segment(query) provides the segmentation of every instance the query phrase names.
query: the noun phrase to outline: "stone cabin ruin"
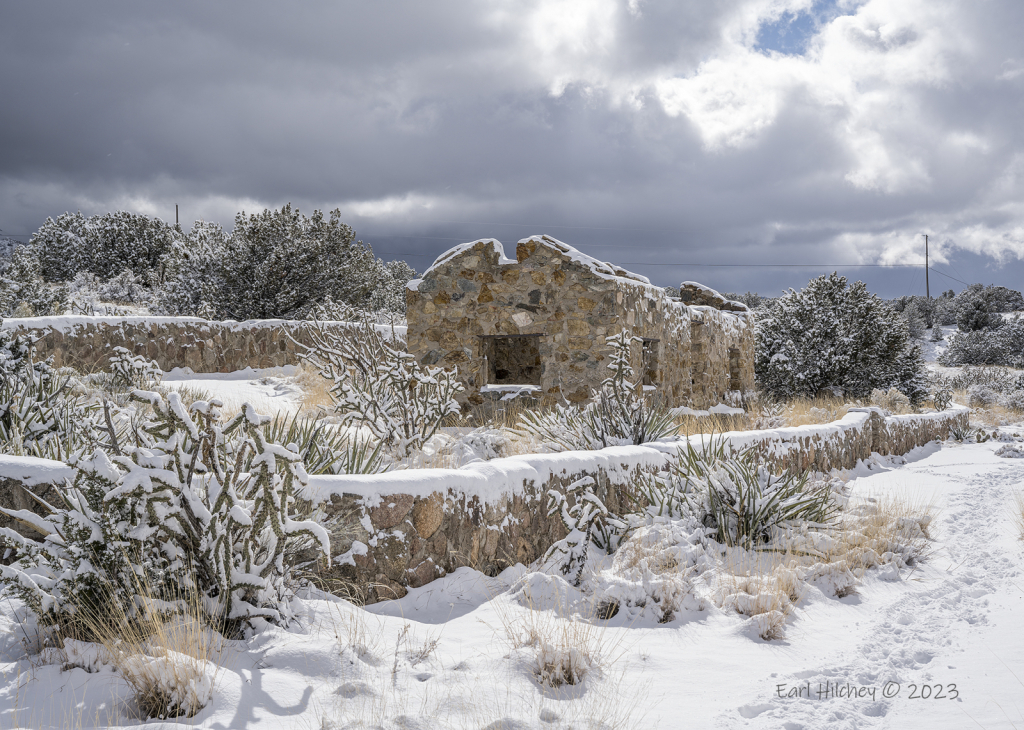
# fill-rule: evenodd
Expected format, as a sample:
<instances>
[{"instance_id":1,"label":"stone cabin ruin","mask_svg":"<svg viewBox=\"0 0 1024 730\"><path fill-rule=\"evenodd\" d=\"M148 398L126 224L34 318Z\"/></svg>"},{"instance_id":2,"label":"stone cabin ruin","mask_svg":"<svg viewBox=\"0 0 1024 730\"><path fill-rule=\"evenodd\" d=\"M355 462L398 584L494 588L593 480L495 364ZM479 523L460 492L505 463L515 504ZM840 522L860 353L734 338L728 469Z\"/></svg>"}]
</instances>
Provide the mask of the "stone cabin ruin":
<instances>
[{"instance_id":1,"label":"stone cabin ruin","mask_svg":"<svg viewBox=\"0 0 1024 730\"><path fill-rule=\"evenodd\" d=\"M638 378L667 405L705 409L720 404L740 405L742 394L754 388L753 318L745 305L727 300L715 291L689 281L680 285L681 298L673 298L646 278L598 260L546 235L519 240L514 259L507 257L500 241L484 239L454 247L438 258L422 277L407 284L408 350L424 365L456 366L466 390L458 396L464 408L516 394L530 393L543 405L585 401L609 374L608 363L612 348L604 339L625 329L636 338L631 349L631 364Z\"/></svg>"}]
</instances>

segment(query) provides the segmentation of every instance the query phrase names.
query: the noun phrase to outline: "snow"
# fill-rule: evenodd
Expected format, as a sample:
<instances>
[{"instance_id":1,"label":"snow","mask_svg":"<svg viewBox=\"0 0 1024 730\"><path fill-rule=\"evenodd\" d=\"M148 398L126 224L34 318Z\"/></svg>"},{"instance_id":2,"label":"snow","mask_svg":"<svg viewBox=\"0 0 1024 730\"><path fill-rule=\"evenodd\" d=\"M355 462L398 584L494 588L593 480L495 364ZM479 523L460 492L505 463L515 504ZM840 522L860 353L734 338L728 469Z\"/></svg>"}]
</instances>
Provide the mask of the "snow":
<instances>
[{"instance_id":1,"label":"snow","mask_svg":"<svg viewBox=\"0 0 1024 730\"><path fill-rule=\"evenodd\" d=\"M604 262L585 254L565 243L546 235L537 235L519 240L520 244L532 242L558 251L574 262L583 265L602 278L619 281L634 285L642 285L661 292L662 288L653 286L647 277L628 271L610 262ZM516 265L518 260L506 257L503 245L497 239L487 238L457 245L443 253L423 274L421 278L410 281L406 286L411 290L416 291L420 283L435 269L447 263L481 243L489 245L498 255L498 265Z\"/></svg>"},{"instance_id":2,"label":"snow","mask_svg":"<svg viewBox=\"0 0 1024 730\"><path fill-rule=\"evenodd\" d=\"M303 619L291 630L266 626L244 641L228 641L212 658L217 665L210 704L183 726L234 728L380 727L385 728L521 728L525 730L601 727L588 717L630 728L698 728L768 728L952 730L1024 726L1024 632L1020 631L1024 556L1009 509L1014 491L1024 489L1024 462L997 458L993 443L924 448L910 458L864 463L848 484L855 500L900 495L936 507L930 559L912 568L867 571L853 594L837 599L813 587L799 603L783 640L766 642L751 634L751 619L713 607L683 611L665 625L647 619L569 620L569 606L583 607L587 599L557 579L514 566L493 579L464 567L397 600L362 609L319 593L303 601ZM25 609L6 599L0 607L0 727L133 727L128 687L95 650L74 645L68 653L81 664L62 670L61 662L25 655L21 639L34 637L34 627L17 623ZM594 666L579 685L543 689L532 674L537 649L508 639L530 630L547 639L543 651L553 651L564 627L575 627L575 647L589 652ZM911 699L927 685L933 699Z\"/></svg>"},{"instance_id":3,"label":"snow","mask_svg":"<svg viewBox=\"0 0 1024 730\"><path fill-rule=\"evenodd\" d=\"M62 462L25 456L3 455L0 459L0 479L13 479L21 482L28 486L35 486L45 484L58 484L74 478L75 469Z\"/></svg>"},{"instance_id":4,"label":"snow","mask_svg":"<svg viewBox=\"0 0 1024 730\"><path fill-rule=\"evenodd\" d=\"M228 373L194 373L188 368L175 368L164 375L161 382L170 389L179 390L186 387L208 392L223 403L224 413L238 412L247 401L259 412L267 414L285 413L291 415L301 410L303 391L292 378L299 371L296 366L289 365L284 367L257 369L249 368Z\"/></svg>"}]
</instances>

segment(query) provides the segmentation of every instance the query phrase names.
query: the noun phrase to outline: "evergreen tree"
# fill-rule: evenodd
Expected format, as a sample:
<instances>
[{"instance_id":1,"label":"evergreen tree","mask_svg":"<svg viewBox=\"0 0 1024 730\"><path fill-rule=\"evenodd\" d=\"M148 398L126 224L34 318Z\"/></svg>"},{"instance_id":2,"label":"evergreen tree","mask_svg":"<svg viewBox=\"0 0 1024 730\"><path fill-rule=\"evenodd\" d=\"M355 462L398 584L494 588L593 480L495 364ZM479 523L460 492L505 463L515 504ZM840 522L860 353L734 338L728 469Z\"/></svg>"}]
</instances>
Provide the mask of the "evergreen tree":
<instances>
[{"instance_id":1,"label":"evergreen tree","mask_svg":"<svg viewBox=\"0 0 1024 730\"><path fill-rule=\"evenodd\" d=\"M834 273L811 280L806 288L799 292L792 289L770 305L757 320L756 373L762 388L776 397L813 396L826 389L853 397L865 397L875 388L885 390L895 387L916 402L926 395L920 347L912 344L907 323L893 307L869 292L862 281L848 286L846 278Z\"/></svg>"},{"instance_id":2,"label":"evergreen tree","mask_svg":"<svg viewBox=\"0 0 1024 730\"><path fill-rule=\"evenodd\" d=\"M86 218L80 213L65 213L56 219L48 218L31 239L31 245L37 250L44 279L51 282L71 281L80 271L88 271L104 279L109 279L129 269L143 276L158 275L160 259L170 246L176 235L176 230L159 219L124 211L115 211Z\"/></svg>"},{"instance_id":3,"label":"evergreen tree","mask_svg":"<svg viewBox=\"0 0 1024 730\"><path fill-rule=\"evenodd\" d=\"M374 287L375 260L371 248L355 241L354 231L340 220L340 210L333 210L327 220L320 210L307 218L289 204L279 210L265 210L262 214L247 216L242 212L236 216L234 231L228 241L224 263L225 295L220 314L237 320L300 317L325 299L354 304L368 298Z\"/></svg>"},{"instance_id":4,"label":"evergreen tree","mask_svg":"<svg viewBox=\"0 0 1024 730\"><path fill-rule=\"evenodd\" d=\"M43 283L39 258L33 248L28 246L21 246L14 250L10 262L0 273L0 316L43 316L61 314L67 306L68 290L65 286L52 287Z\"/></svg>"}]
</instances>

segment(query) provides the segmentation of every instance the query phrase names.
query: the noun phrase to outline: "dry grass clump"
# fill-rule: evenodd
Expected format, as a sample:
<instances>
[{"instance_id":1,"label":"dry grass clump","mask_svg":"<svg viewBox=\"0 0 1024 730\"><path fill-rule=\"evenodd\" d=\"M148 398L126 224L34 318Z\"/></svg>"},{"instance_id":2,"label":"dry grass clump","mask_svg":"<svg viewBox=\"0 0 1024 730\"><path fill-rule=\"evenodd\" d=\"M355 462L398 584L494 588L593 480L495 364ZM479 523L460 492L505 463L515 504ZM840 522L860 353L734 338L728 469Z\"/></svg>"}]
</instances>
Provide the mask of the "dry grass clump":
<instances>
[{"instance_id":1,"label":"dry grass clump","mask_svg":"<svg viewBox=\"0 0 1024 730\"><path fill-rule=\"evenodd\" d=\"M591 598L574 603L563 590L569 585L557 578L532 574L548 584L525 583L518 592L519 605L496 600L494 606L502 628L501 636L513 652L527 650L527 663L539 683L544 687L553 688L579 684L591 673L600 673L602 665L611 661L602 626L595 622L598 610ZM541 604L551 604L547 609Z\"/></svg>"},{"instance_id":2,"label":"dry grass clump","mask_svg":"<svg viewBox=\"0 0 1024 730\"><path fill-rule=\"evenodd\" d=\"M53 639L60 647L43 651L45 661L59 661L64 668L81 667L93 673L106 664L118 671L132 691L136 714L140 720L192 717L210 702L212 697L223 639L200 618L203 614L198 598L174 601L140 598L134 615L128 617L111 602L89 609L83 608L72 619L53 627ZM81 641L74 637L88 637L91 641Z\"/></svg>"},{"instance_id":3,"label":"dry grass clump","mask_svg":"<svg viewBox=\"0 0 1024 730\"><path fill-rule=\"evenodd\" d=\"M731 610L753 619L758 635L766 641L779 640L785 637L786 622L805 592L798 568L798 561L792 554L773 552L762 552L754 553L738 549L732 549L727 552L716 577L713 599L722 610Z\"/></svg>"},{"instance_id":4,"label":"dry grass clump","mask_svg":"<svg viewBox=\"0 0 1024 730\"><path fill-rule=\"evenodd\" d=\"M1019 539L1024 540L1024 492L1020 491L1015 491L1013 497L1012 518L1017 530Z\"/></svg>"},{"instance_id":5,"label":"dry grass clump","mask_svg":"<svg viewBox=\"0 0 1024 730\"><path fill-rule=\"evenodd\" d=\"M799 397L786 402L782 416L785 426L795 426L824 424L840 419L845 416L852 404L834 396L818 396L814 398Z\"/></svg>"},{"instance_id":6,"label":"dry grass clump","mask_svg":"<svg viewBox=\"0 0 1024 730\"><path fill-rule=\"evenodd\" d=\"M848 508L839 528L834 534L832 544L822 557L829 563L843 562L851 570L861 576L866 569L887 564L895 564L897 568L914 565L929 554L931 538L928 529L937 512L931 504L901 496L888 496L868 499Z\"/></svg>"},{"instance_id":7,"label":"dry grass clump","mask_svg":"<svg viewBox=\"0 0 1024 730\"><path fill-rule=\"evenodd\" d=\"M302 390L302 396L300 412L305 413L318 413L331 406L333 402L330 392L333 382L322 376L318 370L305 361L301 361L296 374L292 376L293 382Z\"/></svg>"}]
</instances>

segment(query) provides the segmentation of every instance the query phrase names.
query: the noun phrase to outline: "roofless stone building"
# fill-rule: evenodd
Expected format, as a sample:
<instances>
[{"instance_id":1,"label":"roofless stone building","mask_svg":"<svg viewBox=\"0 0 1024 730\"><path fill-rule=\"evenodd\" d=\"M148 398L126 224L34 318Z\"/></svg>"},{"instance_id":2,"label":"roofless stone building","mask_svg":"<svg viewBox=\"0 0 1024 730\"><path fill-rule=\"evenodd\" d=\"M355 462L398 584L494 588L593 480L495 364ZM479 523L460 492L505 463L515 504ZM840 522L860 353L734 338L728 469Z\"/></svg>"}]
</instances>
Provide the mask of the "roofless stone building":
<instances>
[{"instance_id":1,"label":"roofless stone building","mask_svg":"<svg viewBox=\"0 0 1024 730\"><path fill-rule=\"evenodd\" d=\"M713 290L689 281L681 285L681 299L673 298L646 278L598 260L548 236L535 236L518 241L515 259L508 258L497 239L484 239L454 247L439 257L420 279L409 282L407 294L408 348L423 365L455 366L467 390L459 396L464 408L514 392L531 392L546 406L561 401L584 402L607 376L611 349L604 339L625 329L637 339L631 351L633 369L667 405L706 408L722 403L737 404L741 394L754 388L753 318L744 304L729 301Z\"/></svg>"}]
</instances>

